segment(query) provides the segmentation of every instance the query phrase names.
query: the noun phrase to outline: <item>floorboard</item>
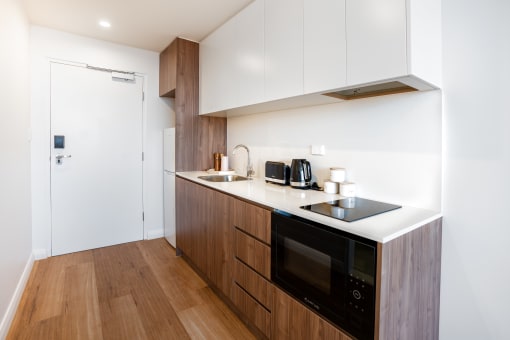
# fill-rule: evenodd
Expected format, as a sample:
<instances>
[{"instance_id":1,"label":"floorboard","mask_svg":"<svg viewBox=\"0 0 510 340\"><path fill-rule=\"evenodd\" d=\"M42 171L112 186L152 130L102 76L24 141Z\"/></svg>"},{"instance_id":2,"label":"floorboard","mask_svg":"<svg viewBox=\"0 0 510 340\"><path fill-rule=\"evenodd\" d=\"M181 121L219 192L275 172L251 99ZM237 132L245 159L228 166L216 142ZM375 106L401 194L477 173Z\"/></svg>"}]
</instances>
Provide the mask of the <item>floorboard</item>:
<instances>
[{"instance_id":1,"label":"floorboard","mask_svg":"<svg viewBox=\"0 0 510 340\"><path fill-rule=\"evenodd\" d=\"M29 339L181 339L255 339L253 335L237 317L211 290L207 285L186 263L182 258L175 256L175 250L163 239L130 243L48 258L35 263L7 338L8 340Z\"/></svg>"}]
</instances>

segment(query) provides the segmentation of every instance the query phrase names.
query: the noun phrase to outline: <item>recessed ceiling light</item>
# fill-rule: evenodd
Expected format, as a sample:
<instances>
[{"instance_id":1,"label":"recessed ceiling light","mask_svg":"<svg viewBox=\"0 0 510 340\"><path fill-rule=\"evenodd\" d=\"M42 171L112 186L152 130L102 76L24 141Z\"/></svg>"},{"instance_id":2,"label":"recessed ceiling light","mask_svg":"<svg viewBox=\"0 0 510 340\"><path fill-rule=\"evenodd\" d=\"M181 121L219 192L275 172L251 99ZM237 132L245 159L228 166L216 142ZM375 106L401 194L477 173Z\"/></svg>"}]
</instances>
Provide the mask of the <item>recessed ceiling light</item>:
<instances>
[{"instance_id":1,"label":"recessed ceiling light","mask_svg":"<svg viewBox=\"0 0 510 340\"><path fill-rule=\"evenodd\" d=\"M111 23L105 20L101 20L100 22L99 20L99 25L104 28L109 28L111 27Z\"/></svg>"}]
</instances>

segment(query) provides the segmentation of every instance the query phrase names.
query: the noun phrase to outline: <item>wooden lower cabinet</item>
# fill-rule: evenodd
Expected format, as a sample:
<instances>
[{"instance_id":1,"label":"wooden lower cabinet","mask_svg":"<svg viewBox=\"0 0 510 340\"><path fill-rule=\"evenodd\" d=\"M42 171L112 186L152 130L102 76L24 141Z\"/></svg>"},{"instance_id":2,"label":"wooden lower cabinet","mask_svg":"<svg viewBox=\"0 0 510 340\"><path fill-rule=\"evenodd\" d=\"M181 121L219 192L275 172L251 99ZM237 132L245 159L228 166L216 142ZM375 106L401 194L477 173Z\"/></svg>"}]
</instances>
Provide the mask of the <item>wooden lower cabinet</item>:
<instances>
[{"instance_id":1,"label":"wooden lower cabinet","mask_svg":"<svg viewBox=\"0 0 510 340\"><path fill-rule=\"evenodd\" d=\"M316 340L320 339L329 340L351 340L352 338L342 332L327 321L323 319L296 300L288 295L278 288L274 286L272 315L273 319L272 334L272 339L312 339Z\"/></svg>"},{"instance_id":2,"label":"wooden lower cabinet","mask_svg":"<svg viewBox=\"0 0 510 340\"><path fill-rule=\"evenodd\" d=\"M177 247L210 282L223 294L250 325L257 329L261 335L271 339L330 339L347 340L351 337L275 286L270 281L271 267L270 210L250 203L187 180L176 177ZM403 339L438 339L441 248L441 219L438 219L384 244L378 244L377 253L375 332L374 339L384 340Z\"/></svg>"},{"instance_id":3,"label":"wooden lower cabinet","mask_svg":"<svg viewBox=\"0 0 510 340\"><path fill-rule=\"evenodd\" d=\"M232 217L230 213L234 198L227 195L181 178L176 177L176 243L178 250L183 252L206 277L226 296L231 296L233 263Z\"/></svg>"}]
</instances>

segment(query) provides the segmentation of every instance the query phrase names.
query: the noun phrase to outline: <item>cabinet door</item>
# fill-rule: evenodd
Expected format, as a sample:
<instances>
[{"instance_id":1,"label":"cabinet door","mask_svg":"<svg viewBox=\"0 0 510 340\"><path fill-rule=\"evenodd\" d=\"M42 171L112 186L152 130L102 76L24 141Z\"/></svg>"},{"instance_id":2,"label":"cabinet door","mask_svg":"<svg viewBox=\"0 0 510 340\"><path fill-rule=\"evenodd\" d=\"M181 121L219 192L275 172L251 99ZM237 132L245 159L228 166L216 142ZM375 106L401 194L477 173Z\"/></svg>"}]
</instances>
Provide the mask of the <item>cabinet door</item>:
<instances>
[{"instance_id":1,"label":"cabinet door","mask_svg":"<svg viewBox=\"0 0 510 340\"><path fill-rule=\"evenodd\" d=\"M208 232L211 223L209 219L211 215L209 202L212 202L213 198L213 191L192 182L193 187L192 194L193 192L192 201L190 205L192 214L195 214L194 217L190 216L194 222L192 226L192 236L193 250L192 254L193 260L198 268L204 273L208 273L209 264L210 260L208 248Z\"/></svg>"},{"instance_id":2,"label":"cabinet door","mask_svg":"<svg viewBox=\"0 0 510 340\"><path fill-rule=\"evenodd\" d=\"M189 256L191 253L191 226L193 225L192 216L194 216L191 210L191 189L192 187L189 182L176 176L176 198L175 202L176 206L176 247L182 251L185 254Z\"/></svg>"},{"instance_id":3,"label":"cabinet door","mask_svg":"<svg viewBox=\"0 0 510 340\"><path fill-rule=\"evenodd\" d=\"M233 239L232 234L233 232L231 211L233 210L233 198L227 195L203 187L203 191L210 191L212 195L209 208L209 219L207 229L207 240L208 270L207 275L214 285L222 291L227 296L231 296L231 291L233 279L233 247L232 249Z\"/></svg>"},{"instance_id":4,"label":"cabinet door","mask_svg":"<svg viewBox=\"0 0 510 340\"><path fill-rule=\"evenodd\" d=\"M345 86L346 82L346 55L345 0L304 0L304 93L306 94L339 88Z\"/></svg>"},{"instance_id":5,"label":"cabinet door","mask_svg":"<svg viewBox=\"0 0 510 340\"><path fill-rule=\"evenodd\" d=\"M177 58L177 40L174 40L174 42L168 46L165 50L161 52L160 56L159 87L159 96L173 97L175 96L176 80Z\"/></svg>"},{"instance_id":6,"label":"cabinet door","mask_svg":"<svg viewBox=\"0 0 510 340\"><path fill-rule=\"evenodd\" d=\"M265 98L267 101L285 98L303 94L303 0L265 0Z\"/></svg>"},{"instance_id":7,"label":"cabinet door","mask_svg":"<svg viewBox=\"0 0 510 340\"><path fill-rule=\"evenodd\" d=\"M236 61L234 65L237 78L237 101L236 106L239 107L264 102L264 0L256 0L232 19L236 35L234 43L236 51L235 52Z\"/></svg>"},{"instance_id":8,"label":"cabinet door","mask_svg":"<svg viewBox=\"0 0 510 340\"><path fill-rule=\"evenodd\" d=\"M231 214L234 199L229 196L192 182L177 177L176 182L177 247L210 279L213 284L223 292L226 296L230 296L233 279L233 218Z\"/></svg>"},{"instance_id":9,"label":"cabinet door","mask_svg":"<svg viewBox=\"0 0 510 340\"><path fill-rule=\"evenodd\" d=\"M212 33L200 43L200 113L205 114L261 102L264 98L264 0L257 0L244 9Z\"/></svg>"},{"instance_id":10,"label":"cabinet door","mask_svg":"<svg viewBox=\"0 0 510 340\"><path fill-rule=\"evenodd\" d=\"M202 272L206 273L208 264L207 243L207 233L208 210L207 202L212 199L212 191L206 190L201 186L180 178L176 178L176 245Z\"/></svg>"},{"instance_id":11,"label":"cabinet door","mask_svg":"<svg viewBox=\"0 0 510 340\"><path fill-rule=\"evenodd\" d=\"M406 33L406 0L346 0L347 54L347 85L359 84L401 76L407 74Z\"/></svg>"},{"instance_id":12,"label":"cabinet door","mask_svg":"<svg viewBox=\"0 0 510 340\"><path fill-rule=\"evenodd\" d=\"M200 113L206 113L219 111L236 106L236 98L237 88L235 82L236 77L235 68L235 46L234 42L236 33L231 21L228 21L212 33L200 43L200 51L199 55L200 63Z\"/></svg>"}]
</instances>

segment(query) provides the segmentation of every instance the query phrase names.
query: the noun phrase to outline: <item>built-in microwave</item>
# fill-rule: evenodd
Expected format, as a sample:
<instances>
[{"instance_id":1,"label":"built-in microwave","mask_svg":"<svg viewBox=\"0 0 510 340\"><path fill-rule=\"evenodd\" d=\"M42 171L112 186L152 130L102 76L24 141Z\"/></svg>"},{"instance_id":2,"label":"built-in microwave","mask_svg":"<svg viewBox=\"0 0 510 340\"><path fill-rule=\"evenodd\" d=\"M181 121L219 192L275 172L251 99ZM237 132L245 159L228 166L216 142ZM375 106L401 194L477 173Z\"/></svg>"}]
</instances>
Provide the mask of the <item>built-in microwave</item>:
<instances>
[{"instance_id":1,"label":"built-in microwave","mask_svg":"<svg viewBox=\"0 0 510 340\"><path fill-rule=\"evenodd\" d=\"M374 339L374 334L377 242L373 241L321 224L276 210L272 215L271 279L279 287L357 339Z\"/></svg>"}]
</instances>

